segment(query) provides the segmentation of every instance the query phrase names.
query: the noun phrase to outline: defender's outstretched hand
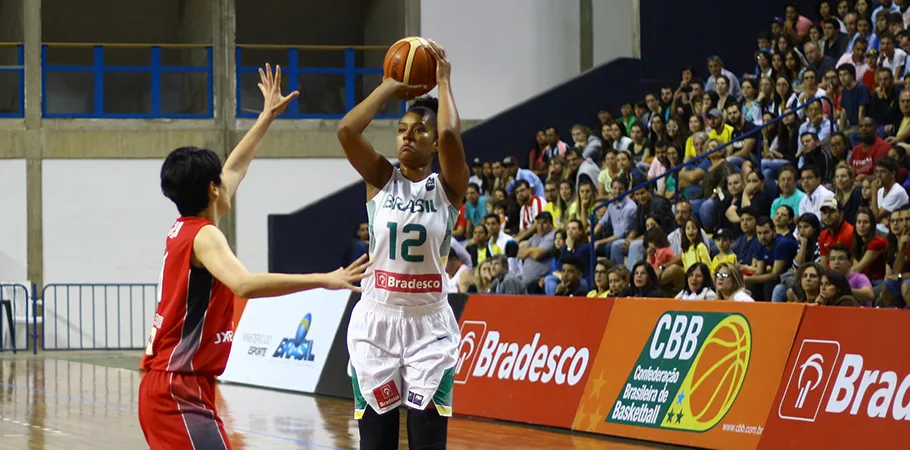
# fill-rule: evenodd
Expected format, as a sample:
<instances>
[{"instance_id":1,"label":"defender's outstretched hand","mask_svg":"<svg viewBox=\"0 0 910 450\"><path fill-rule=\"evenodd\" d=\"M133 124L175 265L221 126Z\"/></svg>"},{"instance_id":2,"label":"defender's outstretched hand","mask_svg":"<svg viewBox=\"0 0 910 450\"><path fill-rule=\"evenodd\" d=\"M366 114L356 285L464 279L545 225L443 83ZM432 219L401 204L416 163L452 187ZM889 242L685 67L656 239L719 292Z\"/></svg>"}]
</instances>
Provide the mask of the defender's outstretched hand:
<instances>
[{"instance_id":1,"label":"defender's outstretched hand","mask_svg":"<svg viewBox=\"0 0 910 450\"><path fill-rule=\"evenodd\" d=\"M273 118L278 116L286 110L289 103L299 95L299 91L295 90L286 96L281 95L281 70L279 65L273 73L269 64L267 63L264 72L262 68L259 69L260 79L258 86L264 97L263 114L266 114Z\"/></svg>"},{"instance_id":2,"label":"defender's outstretched hand","mask_svg":"<svg viewBox=\"0 0 910 450\"><path fill-rule=\"evenodd\" d=\"M361 288L352 284L358 282L370 274L365 271L373 264L368 259L368 255L364 254L346 268L342 267L330 273L326 274L325 288L330 290L349 289L356 292L361 292Z\"/></svg>"}]
</instances>

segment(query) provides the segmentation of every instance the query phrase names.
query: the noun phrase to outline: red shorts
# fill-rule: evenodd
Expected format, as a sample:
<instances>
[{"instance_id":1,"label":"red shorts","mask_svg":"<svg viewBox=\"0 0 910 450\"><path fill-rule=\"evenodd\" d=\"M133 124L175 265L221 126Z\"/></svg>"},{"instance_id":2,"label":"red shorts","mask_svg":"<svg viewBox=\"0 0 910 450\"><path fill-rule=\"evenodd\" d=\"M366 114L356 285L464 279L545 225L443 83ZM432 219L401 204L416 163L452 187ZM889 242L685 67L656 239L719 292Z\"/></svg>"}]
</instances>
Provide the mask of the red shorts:
<instances>
[{"instance_id":1,"label":"red shorts","mask_svg":"<svg viewBox=\"0 0 910 450\"><path fill-rule=\"evenodd\" d=\"M159 371L145 373L141 381L139 391L139 422L151 449L230 449L231 447L221 419L217 414L215 408L215 378Z\"/></svg>"}]
</instances>

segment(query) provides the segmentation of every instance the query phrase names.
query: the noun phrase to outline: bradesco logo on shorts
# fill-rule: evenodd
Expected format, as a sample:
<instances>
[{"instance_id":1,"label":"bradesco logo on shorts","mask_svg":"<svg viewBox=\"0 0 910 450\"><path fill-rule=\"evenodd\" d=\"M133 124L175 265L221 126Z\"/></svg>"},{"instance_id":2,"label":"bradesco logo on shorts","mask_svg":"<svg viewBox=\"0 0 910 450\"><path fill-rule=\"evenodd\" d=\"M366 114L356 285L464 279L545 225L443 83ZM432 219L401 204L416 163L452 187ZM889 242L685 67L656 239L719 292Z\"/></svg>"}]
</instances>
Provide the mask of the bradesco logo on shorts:
<instances>
[{"instance_id":1,"label":"bradesco logo on shorts","mask_svg":"<svg viewBox=\"0 0 910 450\"><path fill-rule=\"evenodd\" d=\"M609 422L692 431L705 431L715 426L726 414L735 401L743 383L749 365L752 346L750 324L743 315L726 313L692 313L668 312L660 317L645 348L631 371L623 388L606 418Z\"/></svg>"},{"instance_id":2,"label":"bradesco logo on shorts","mask_svg":"<svg viewBox=\"0 0 910 450\"><path fill-rule=\"evenodd\" d=\"M454 409L456 413L491 418L566 427L570 426L608 319L613 299L566 298L530 296L526 297L471 295L462 317L460 344L455 368Z\"/></svg>"},{"instance_id":3,"label":"bradesco logo on shorts","mask_svg":"<svg viewBox=\"0 0 910 450\"><path fill-rule=\"evenodd\" d=\"M379 270L374 272L376 287L382 289L395 292L410 293L423 293L442 292L442 279L440 274L403 274Z\"/></svg>"},{"instance_id":4,"label":"bradesco logo on shorts","mask_svg":"<svg viewBox=\"0 0 910 450\"><path fill-rule=\"evenodd\" d=\"M792 351L787 370L778 391L776 408L772 413L761 443L762 448L781 448L785 443L802 447L847 448L907 448L907 428L910 423L910 358L910 343L905 336L910 317L906 311L850 308L808 308Z\"/></svg>"}]
</instances>

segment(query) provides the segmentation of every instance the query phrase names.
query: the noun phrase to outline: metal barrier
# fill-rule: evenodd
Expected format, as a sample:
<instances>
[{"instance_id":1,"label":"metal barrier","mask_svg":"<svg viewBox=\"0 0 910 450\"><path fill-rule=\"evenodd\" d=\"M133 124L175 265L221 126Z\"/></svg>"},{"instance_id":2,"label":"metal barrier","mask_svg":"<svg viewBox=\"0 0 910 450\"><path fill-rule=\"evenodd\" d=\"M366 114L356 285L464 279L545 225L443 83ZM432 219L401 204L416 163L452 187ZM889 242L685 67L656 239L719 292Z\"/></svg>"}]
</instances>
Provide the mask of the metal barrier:
<instances>
[{"instance_id":1,"label":"metal barrier","mask_svg":"<svg viewBox=\"0 0 910 450\"><path fill-rule=\"evenodd\" d=\"M13 111L5 111L0 110L0 118L24 118L25 94L24 48L22 43L0 42L0 49L5 48L15 48L17 53L15 65L0 65L0 73L14 73L17 78L17 98L16 100L17 110Z\"/></svg>"},{"instance_id":2,"label":"metal barrier","mask_svg":"<svg viewBox=\"0 0 910 450\"><path fill-rule=\"evenodd\" d=\"M37 353L36 338L36 322L33 320L30 328L29 319L34 319L34 312L37 306L34 295L30 296L30 289L23 284L11 283L0 283L0 352L11 351L15 353L19 351L25 351L29 349L29 341L31 341L33 351ZM34 286L31 292L34 293Z\"/></svg>"},{"instance_id":3,"label":"metal barrier","mask_svg":"<svg viewBox=\"0 0 910 450\"><path fill-rule=\"evenodd\" d=\"M213 54L211 46L199 44L108 44L82 43L46 43L42 45L41 56L42 82L42 115L47 118L99 118L118 119L141 118L180 118L185 119L214 117L213 74ZM150 78L149 111L141 113L110 113L105 111L105 76L113 73L147 74ZM48 74L61 73L90 73L92 77L93 105L88 111L72 111L62 112L48 111ZM205 74L206 106L204 113L189 113L177 111L163 111L162 77L171 74L191 74L200 73ZM48 62L48 50L61 48L92 48L92 65L55 65ZM180 49L184 50L205 49L206 65L196 66L162 65L162 49ZM146 65L105 65L105 49L137 49L149 51L150 63Z\"/></svg>"},{"instance_id":4,"label":"metal barrier","mask_svg":"<svg viewBox=\"0 0 910 450\"><path fill-rule=\"evenodd\" d=\"M255 106L250 104L258 100L259 92L257 86L259 65L243 66L244 52L253 50L286 52L286 64L281 64L283 79L288 82L287 91L300 89L300 96L291 101L286 112L278 117L289 119L340 119L377 86L381 83L383 71L381 67L357 67L358 51L382 51L383 55L388 50L388 46L293 46L238 44L235 50L236 78L237 117L250 118L257 117L261 108L261 99ZM301 67L300 50L319 52L343 52L344 62L342 67ZM381 118L399 118L406 108L406 102L400 101L385 106L376 117ZM250 81L245 84L245 74L254 74L253 78L246 78ZM299 77L311 75L309 80L301 82ZM251 95L244 102L245 87ZM332 82L331 77L343 76L343 80L337 79ZM371 76L376 80L367 80Z\"/></svg>"},{"instance_id":5,"label":"metal barrier","mask_svg":"<svg viewBox=\"0 0 910 450\"><path fill-rule=\"evenodd\" d=\"M78 284L47 284L42 291L43 309L43 335L42 350L137 350L145 348L157 304L156 284Z\"/></svg>"}]
</instances>

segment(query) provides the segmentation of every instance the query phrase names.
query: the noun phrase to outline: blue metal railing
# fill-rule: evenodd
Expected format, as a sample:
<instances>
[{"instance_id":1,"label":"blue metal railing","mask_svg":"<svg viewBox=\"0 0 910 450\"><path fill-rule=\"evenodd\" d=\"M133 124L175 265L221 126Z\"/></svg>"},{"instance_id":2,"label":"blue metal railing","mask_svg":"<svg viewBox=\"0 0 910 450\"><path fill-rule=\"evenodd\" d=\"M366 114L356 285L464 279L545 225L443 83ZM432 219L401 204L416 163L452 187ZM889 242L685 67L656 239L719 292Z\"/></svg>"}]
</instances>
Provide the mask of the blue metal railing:
<instances>
[{"instance_id":1,"label":"blue metal railing","mask_svg":"<svg viewBox=\"0 0 910 450\"><path fill-rule=\"evenodd\" d=\"M655 184L660 180L673 175L676 181L676 188L674 193L675 203L678 199L680 189L678 175L679 171L686 167L698 162L712 154L725 150L729 146L738 141L743 140L761 132L761 130L777 122L790 115L796 114L801 110L816 102L828 102L831 112L835 111L833 102L828 97L817 97L809 101L740 136L709 151L695 157L675 167L668 169L664 174L646 181L594 206L589 216L590 230L590 240L592 247L590 262L590 273L593 273L596 265L596 251L593 247L595 240L594 228L599 221L597 211L608 206L614 202L632 194L639 189ZM834 120L830 120L832 135L836 130ZM762 149L758 148L759 155Z\"/></svg>"},{"instance_id":2,"label":"blue metal railing","mask_svg":"<svg viewBox=\"0 0 910 450\"><path fill-rule=\"evenodd\" d=\"M10 112L0 112L0 118L20 118L24 117L25 103L25 81L24 58L24 48L22 44L7 44L3 43L0 47L7 47L15 45L17 52L17 61L16 65L6 66L0 66L0 72L12 72L17 74L17 99L16 103L18 107L16 111Z\"/></svg>"},{"instance_id":3,"label":"blue metal railing","mask_svg":"<svg viewBox=\"0 0 910 450\"><path fill-rule=\"evenodd\" d=\"M152 283L73 283L69 284L47 284L42 291L43 309L43 341L42 350L137 350L145 348L157 305L156 284Z\"/></svg>"},{"instance_id":4,"label":"blue metal railing","mask_svg":"<svg viewBox=\"0 0 910 450\"><path fill-rule=\"evenodd\" d=\"M41 51L42 87L42 99L41 103L43 118L97 118L120 119L153 118L180 118L184 119L201 118L212 118L214 114L213 75L213 54L211 46L195 45L155 45L121 44L94 45L84 44L43 44ZM105 98L105 73L137 73L150 75L150 113L109 113L104 110ZM48 92L47 74L56 72L70 73L74 72L91 73L93 82L93 107L91 111L83 112L47 112ZM162 112L162 75L166 73L202 73L206 75L207 104L205 113ZM48 46L55 47L92 47L93 62L91 65L51 65L48 61ZM203 48L206 53L206 64L202 66L175 66L163 65L161 59L162 48ZM146 66L118 66L105 64L105 48L130 48L148 49L150 53L150 64Z\"/></svg>"},{"instance_id":5,"label":"blue metal railing","mask_svg":"<svg viewBox=\"0 0 910 450\"><path fill-rule=\"evenodd\" d=\"M259 66L243 66L243 50L268 49L286 51L288 64L282 66L282 76L289 84L287 91L301 89L301 95L290 103L286 112L278 117L288 119L340 119L357 104L357 75L383 75L383 68L357 67L355 54L359 50L381 50L386 51L387 47L366 46L356 47L312 46L299 46L295 47L260 45L238 45L235 50L236 78L237 117L248 118L256 118L259 114L243 104L243 74L258 74ZM307 94L303 91L304 86L300 86L299 77L306 74L315 75L344 75L343 93L343 112L301 112L299 100ZM343 48L344 56L344 67L300 67L300 50L338 50ZM406 102L402 101L398 103L398 110L390 113L377 114L376 118L398 118L405 110Z\"/></svg>"}]
</instances>

